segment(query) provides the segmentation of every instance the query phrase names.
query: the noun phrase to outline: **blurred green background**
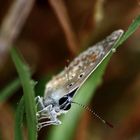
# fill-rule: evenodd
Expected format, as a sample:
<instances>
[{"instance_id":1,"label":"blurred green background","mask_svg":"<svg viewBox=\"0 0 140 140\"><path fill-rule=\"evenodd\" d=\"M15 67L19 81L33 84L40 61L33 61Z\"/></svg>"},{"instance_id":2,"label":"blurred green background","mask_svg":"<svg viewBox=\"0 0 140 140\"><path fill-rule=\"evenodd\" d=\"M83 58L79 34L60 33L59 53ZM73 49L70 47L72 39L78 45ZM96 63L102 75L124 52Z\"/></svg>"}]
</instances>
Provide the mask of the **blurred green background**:
<instances>
[{"instance_id":1,"label":"blurred green background","mask_svg":"<svg viewBox=\"0 0 140 140\"><path fill-rule=\"evenodd\" d=\"M28 64L33 74L33 80L38 81L35 87L36 94L43 95L45 84L49 79L68 65L67 60L71 61L78 53L104 38L113 31L120 28L126 30L130 24L140 12L140 2L137 0L93 0L82 1L78 0L73 1L69 0L34 0L1 0L0 3L0 72L0 92L11 83L11 95L2 97L0 103L0 139L5 140L10 140L14 139L14 121L16 109L23 93L18 80L14 80L18 77L16 70L9 53L11 47L16 46ZM57 136L57 140L68 139L67 136L72 140L136 140L140 140L140 68L140 29L138 29L116 52L111 59L105 71L102 82L94 93L93 96L88 96L89 88L97 79L93 76L85 85L86 88L78 96L90 98L88 105L91 109L93 109L103 118L109 120L114 126L113 130L107 127L92 116L92 114L87 111L82 109L78 106L74 105L73 106L70 112L63 116L62 122L65 125L66 118L69 122L63 131L63 126L51 126L43 129L39 132L38 137L39 140L54 140ZM69 129L74 120L69 117L72 110L79 110L79 108L83 111L79 116L78 123L73 128L73 132ZM25 125L24 130L24 139L27 139L27 130ZM56 132L58 131L61 131L65 133ZM96 85L93 85L93 90Z\"/></svg>"}]
</instances>

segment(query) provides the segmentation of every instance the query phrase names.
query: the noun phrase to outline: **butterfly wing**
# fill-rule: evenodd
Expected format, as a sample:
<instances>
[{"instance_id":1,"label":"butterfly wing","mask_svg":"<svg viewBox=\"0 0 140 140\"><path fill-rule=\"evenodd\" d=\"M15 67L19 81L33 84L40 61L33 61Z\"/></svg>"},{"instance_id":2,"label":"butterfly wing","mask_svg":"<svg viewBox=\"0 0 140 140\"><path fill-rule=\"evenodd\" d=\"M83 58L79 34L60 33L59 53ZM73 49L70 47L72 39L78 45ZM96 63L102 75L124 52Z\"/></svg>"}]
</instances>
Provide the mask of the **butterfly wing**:
<instances>
[{"instance_id":1,"label":"butterfly wing","mask_svg":"<svg viewBox=\"0 0 140 140\"><path fill-rule=\"evenodd\" d=\"M91 47L82 53L72 61L66 69L59 74L54 77L46 86L45 95L46 99L49 96L56 96L56 98L60 98L69 93L75 89L80 87L89 76L99 65L108 55L112 49L113 46L118 39L123 34L123 30L119 30L115 31L110 35L100 42Z\"/></svg>"}]
</instances>

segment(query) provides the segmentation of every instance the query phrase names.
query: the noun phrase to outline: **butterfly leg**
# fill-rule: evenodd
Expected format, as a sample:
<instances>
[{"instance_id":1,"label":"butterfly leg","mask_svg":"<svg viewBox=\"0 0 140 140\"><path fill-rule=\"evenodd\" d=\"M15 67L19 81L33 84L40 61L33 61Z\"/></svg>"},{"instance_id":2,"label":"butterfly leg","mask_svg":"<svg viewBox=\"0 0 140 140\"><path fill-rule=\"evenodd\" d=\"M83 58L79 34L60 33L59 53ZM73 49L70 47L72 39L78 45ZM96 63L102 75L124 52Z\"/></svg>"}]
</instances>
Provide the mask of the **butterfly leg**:
<instances>
[{"instance_id":1,"label":"butterfly leg","mask_svg":"<svg viewBox=\"0 0 140 140\"><path fill-rule=\"evenodd\" d=\"M35 101L37 106L41 107L42 109L45 108L43 101L43 98L39 96L37 96L36 98L35 96Z\"/></svg>"},{"instance_id":2,"label":"butterfly leg","mask_svg":"<svg viewBox=\"0 0 140 140\"><path fill-rule=\"evenodd\" d=\"M61 124L61 121L57 119L57 112L53 109L52 105L50 105L46 107L40 111L36 112L41 115L39 116L38 121L45 119L49 119L49 121L39 122L37 126L38 127L38 131L39 130L44 127L50 125L57 125Z\"/></svg>"},{"instance_id":3,"label":"butterfly leg","mask_svg":"<svg viewBox=\"0 0 140 140\"><path fill-rule=\"evenodd\" d=\"M51 125L60 125L61 123L61 121L57 119L53 121L49 121L38 123L38 131L39 131L44 127Z\"/></svg>"}]
</instances>

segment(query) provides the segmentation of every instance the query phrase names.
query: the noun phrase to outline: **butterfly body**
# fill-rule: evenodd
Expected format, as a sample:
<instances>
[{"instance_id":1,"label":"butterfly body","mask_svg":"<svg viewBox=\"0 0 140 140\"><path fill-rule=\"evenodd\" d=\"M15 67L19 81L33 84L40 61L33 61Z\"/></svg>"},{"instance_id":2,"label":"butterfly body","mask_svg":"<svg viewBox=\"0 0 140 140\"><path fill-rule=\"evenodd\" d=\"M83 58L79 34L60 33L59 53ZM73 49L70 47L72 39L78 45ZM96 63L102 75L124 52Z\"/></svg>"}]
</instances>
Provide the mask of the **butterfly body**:
<instances>
[{"instance_id":1,"label":"butterfly body","mask_svg":"<svg viewBox=\"0 0 140 140\"><path fill-rule=\"evenodd\" d=\"M113 46L123 33L123 31L121 30L117 30L110 35L102 41L96 44L88 49L82 53L71 62L68 67L64 69L61 73L52 78L52 80L47 83L46 86L45 90L44 97L37 97L37 103L40 107L38 112L37 113L39 120L44 120L42 119L47 118L50 120L39 123L39 129L48 125L52 125L52 124L56 125L61 124L60 120L56 117L66 112L70 109L73 97L76 93L77 91L84 82L90 75L108 55L112 49Z\"/></svg>"}]
</instances>

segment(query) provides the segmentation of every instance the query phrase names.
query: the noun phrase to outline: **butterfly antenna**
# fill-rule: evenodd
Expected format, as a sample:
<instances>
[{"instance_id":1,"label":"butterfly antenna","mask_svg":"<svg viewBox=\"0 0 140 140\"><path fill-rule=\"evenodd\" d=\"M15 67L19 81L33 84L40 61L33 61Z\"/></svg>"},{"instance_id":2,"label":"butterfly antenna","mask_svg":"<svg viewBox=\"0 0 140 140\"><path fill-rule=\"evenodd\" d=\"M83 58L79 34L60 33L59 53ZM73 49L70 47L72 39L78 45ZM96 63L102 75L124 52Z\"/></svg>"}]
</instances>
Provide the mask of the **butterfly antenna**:
<instances>
[{"instance_id":1,"label":"butterfly antenna","mask_svg":"<svg viewBox=\"0 0 140 140\"><path fill-rule=\"evenodd\" d=\"M110 123L107 121L103 119L97 114L87 106L84 105L77 102L73 102L72 100L72 103L76 104L82 107L90 112L103 123L110 127L111 128L115 127Z\"/></svg>"}]
</instances>

